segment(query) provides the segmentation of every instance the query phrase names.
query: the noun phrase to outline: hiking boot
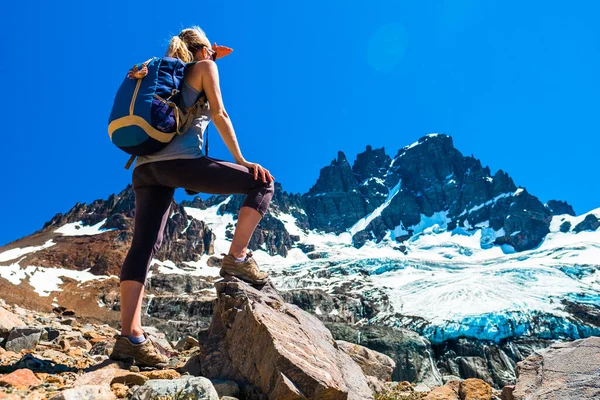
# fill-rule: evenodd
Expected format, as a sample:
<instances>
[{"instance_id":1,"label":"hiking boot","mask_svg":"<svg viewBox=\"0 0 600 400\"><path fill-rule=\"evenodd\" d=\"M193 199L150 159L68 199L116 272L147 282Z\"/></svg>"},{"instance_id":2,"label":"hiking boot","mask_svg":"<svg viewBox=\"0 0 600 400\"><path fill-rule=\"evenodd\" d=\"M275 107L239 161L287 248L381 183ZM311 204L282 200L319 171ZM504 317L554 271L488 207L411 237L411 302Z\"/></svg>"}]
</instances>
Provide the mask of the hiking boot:
<instances>
[{"instance_id":1,"label":"hiking boot","mask_svg":"<svg viewBox=\"0 0 600 400\"><path fill-rule=\"evenodd\" d=\"M116 335L116 341L114 345L112 353L110 355L110 359L140 366L161 368L166 367L169 361L167 357L161 354L150 338L147 333L143 332L146 339L143 343L137 344L132 343L127 336L121 335Z\"/></svg>"},{"instance_id":2,"label":"hiking boot","mask_svg":"<svg viewBox=\"0 0 600 400\"><path fill-rule=\"evenodd\" d=\"M256 262L252 256L252 252L249 250L244 261L237 261L233 255L229 254L228 255L222 254L224 257L221 262L221 267L220 274L222 277L229 276L234 276L242 280L252 284L263 284L267 282L269 275L265 272L260 271Z\"/></svg>"}]
</instances>

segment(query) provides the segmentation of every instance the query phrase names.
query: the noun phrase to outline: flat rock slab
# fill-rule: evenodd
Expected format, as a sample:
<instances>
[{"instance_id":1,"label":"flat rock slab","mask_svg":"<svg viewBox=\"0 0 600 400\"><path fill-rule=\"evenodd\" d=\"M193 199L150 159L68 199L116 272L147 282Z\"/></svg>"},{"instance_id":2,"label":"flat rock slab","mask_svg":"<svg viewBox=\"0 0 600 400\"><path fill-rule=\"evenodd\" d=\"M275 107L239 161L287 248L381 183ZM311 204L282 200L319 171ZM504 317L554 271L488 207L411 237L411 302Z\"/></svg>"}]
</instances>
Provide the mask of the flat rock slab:
<instances>
[{"instance_id":1,"label":"flat rock slab","mask_svg":"<svg viewBox=\"0 0 600 400\"><path fill-rule=\"evenodd\" d=\"M50 400L81 400L85 399L88 400L115 400L116 398L108 386L88 385L86 386L81 386L69 389L63 391L58 393L50 398Z\"/></svg>"},{"instance_id":2,"label":"flat rock slab","mask_svg":"<svg viewBox=\"0 0 600 400\"><path fill-rule=\"evenodd\" d=\"M329 331L320 320L296 306L285 303L270 282L260 287L254 287L230 276L215 283L217 294L213 315L207 338L200 342L201 353L196 358L202 375L212 379L229 379L240 382L246 382L257 387L271 399L284 400L300 399L357 400L373 399L372 392L360 367L350 356L340 349Z\"/></svg>"},{"instance_id":3,"label":"flat rock slab","mask_svg":"<svg viewBox=\"0 0 600 400\"><path fill-rule=\"evenodd\" d=\"M152 380L147 381L134 392L131 398L133 400L152 400L161 398L208 400L219 400L219 397L210 380L203 377L188 377L178 379L168 380L164 379Z\"/></svg>"},{"instance_id":4,"label":"flat rock slab","mask_svg":"<svg viewBox=\"0 0 600 400\"><path fill-rule=\"evenodd\" d=\"M592 337L565 343L555 343L548 348L537 352L517 364L518 380L513 394L514 400L583 400L600 399L600 337Z\"/></svg>"}]
</instances>

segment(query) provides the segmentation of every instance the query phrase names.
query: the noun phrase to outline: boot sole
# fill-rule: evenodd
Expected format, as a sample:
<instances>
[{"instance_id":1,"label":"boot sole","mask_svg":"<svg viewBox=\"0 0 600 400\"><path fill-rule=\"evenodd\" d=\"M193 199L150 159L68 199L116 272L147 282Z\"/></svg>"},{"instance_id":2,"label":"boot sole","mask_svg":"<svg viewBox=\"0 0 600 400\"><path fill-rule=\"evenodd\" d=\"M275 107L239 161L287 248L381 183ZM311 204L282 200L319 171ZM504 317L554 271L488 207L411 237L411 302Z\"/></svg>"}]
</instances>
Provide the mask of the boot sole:
<instances>
[{"instance_id":1,"label":"boot sole","mask_svg":"<svg viewBox=\"0 0 600 400\"><path fill-rule=\"evenodd\" d=\"M235 273L232 273L228 272L222 268L221 268L220 272L220 276L223 277L232 276L237 278L247 283L260 285L268 282L269 278L268 276L265 278L261 280L256 280L248 278L242 275L239 275Z\"/></svg>"},{"instance_id":2,"label":"boot sole","mask_svg":"<svg viewBox=\"0 0 600 400\"><path fill-rule=\"evenodd\" d=\"M160 363L152 365L141 362L136 361L135 358L129 355L125 356L123 356L119 354L114 354L114 353L109 356L110 360L116 361L120 361L129 364L141 367L161 368L165 368L169 365L166 363Z\"/></svg>"}]
</instances>

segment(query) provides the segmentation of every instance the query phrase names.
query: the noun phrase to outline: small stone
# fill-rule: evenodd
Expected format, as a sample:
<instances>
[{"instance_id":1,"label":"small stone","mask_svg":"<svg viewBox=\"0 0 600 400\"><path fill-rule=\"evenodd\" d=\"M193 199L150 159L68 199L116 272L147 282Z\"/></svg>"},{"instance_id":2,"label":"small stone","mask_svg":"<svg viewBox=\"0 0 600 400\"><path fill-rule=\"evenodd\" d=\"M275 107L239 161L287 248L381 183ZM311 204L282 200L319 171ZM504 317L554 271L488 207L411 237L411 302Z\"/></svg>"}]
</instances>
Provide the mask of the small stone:
<instances>
[{"instance_id":1,"label":"small stone","mask_svg":"<svg viewBox=\"0 0 600 400\"><path fill-rule=\"evenodd\" d=\"M63 317L64 316L75 316L75 311L74 311L70 309L67 309L62 312Z\"/></svg>"},{"instance_id":2,"label":"small stone","mask_svg":"<svg viewBox=\"0 0 600 400\"><path fill-rule=\"evenodd\" d=\"M225 396L238 397L240 393L239 386L235 381L227 380L220 380L214 379L216 380L211 380L211 382L220 397Z\"/></svg>"},{"instance_id":3,"label":"small stone","mask_svg":"<svg viewBox=\"0 0 600 400\"><path fill-rule=\"evenodd\" d=\"M490 400L492 395L492 390L491 386L484 381L480 379L476 378L470 378L465 380L460 383L459 392L461 400Z\"/></svg>"},{"instance_id":4,"label":"small stone","mask_svg":"<svg viewBox=\"0 0 600 400\"><path fill-rule=\"evenodd\" d=\"M68 318L63 320L62 321L61 319L60 324L65 325L71 326L75 326L76 322L77 321L73 318Z\"/></svg>"},{"instance_id":5,"label":"small stone","mask_svg":"<svg viewBox=\"0 0 600 400\"><path fill-rule=\"evenodd\" d=\"M42 331L41 340L49 341L49 342L53 341L59 337L60 335L60 331L54 328L50 327L45 327L43 333Z\"/></svg>"},{"instance_id":6,"label":"small stone","mask_svg":"<svg viewBox=\"0 0 600 400\"><path fill-rule=\"evenodd\" d=\"M42 329L37 328L23 327L14 327L10 332L5 345L5 349L9 351L18 352L22 350L34 350L40 340L42 332Z\"/></svg>"},{"instance_id":7,"label":"small stone","mask_svg":"<svg viewBox=\"0 0 600 400\"><path fill-rule=\"evenodd\" d=\"M448 386L441 386L435 388L428 393L424 398L426 400L460 400L458 394Z\"/></svg>"},{"instance_id":8,"label":"small stone","mask_svg":"<svg viewBox=\"0 0 600 400\"><path fill-rule=\"evenodd\" d=\"M89 385L87 386L83 386L71 388L58 393L50 398L49 400L80 400L84 399L103 400L114 400L115 396L111 390L108 386Z\"/></svg>"},{"instance_id":9,"label":"small stone","mask_svg":"<svg viewBox=\"0 0 600 400\"><path fill-rule=\"evenodd\" d=\"M177 371L170 369L166 369L164 370L156 370L141 372L140 374L145 376L149 379L176 379L180 377L181 376Z\"/></svg>"},{"instance_id":10,"label":"small stone","mask_svg":"<svg viewBox=\"0 0 600 400\"><path fill-rule=\"evenodd\" d=\"M59 342L59 346L61 347L63 351L67 351L70 349L71 345L70 346L70 341L66 339L61 339Z\"/></svg>"},{"instance_id":11,"label":"small stone","mask_svg":"<svg viewBox=\"0 0 600 400\"><path fill-rule=\"evenodd\" d=\"M71 348L67 353L68 356L76 358L80 358L84 356L83 351L81 348Z\"/></svg>"},{"instance_id":12,"label":"small stone","mask_svg":"<svg viewBox=\"0 0 600 400\"><path fill-rule=\"evenodd\" d=\"M414 391L414 389L411 383L407 381L401 381L399 382L393 382L391 383L392 387L396 388L396 390L403 391Z\"/></svg>"},{"instance_id":13,"label":"small stone","mask_svg":"<svg viewBox=\"0 0 600 400\"><path fill-rule=\"evenodd\" d=\"M179 340L175 347L176 350L181 351L190 350L191 348L199 346L199 344L198 340L191 336L187 336Z\"/></svg>"},{"instance_id":14,"label":"small stone","mask_svg":"<svg viewBox=\"0 0 600 400\"><path fill-rule=\"evenodd\" d=\"M412 391L426 393L431 391L431 388L425 384L421 383L420 383L414 387Z\"/></svg>"},{"instance_id":15,"label":"small stone","mask_svg":"<svg viewBox=\"0 0 600 400\"><path fill-rule=\"evenodd\" d=\"M18 389L27 389L33 386L37 386L42 383L35 375L30 369L19 369L11 373L0 378L0 385L5 386L9 386L14 387Z\"/></svg>"},{"instance_id":16,"label":"small stone","mask_svg":"<svg viewBox=\"0 0 600 400\"><path fill-rule=\"evenodd\" d=\"M190 398L208 400L219 400L219 397L211 382L207 378L201 377L194 377L192 378L183 378L171 380L149 380L144 385L139 387L132 395L131 400L140 400L151 399L170 396L173 397L176 395L182 398Z\"/></svg>"},{"instance_id":17,"label":"small stone","mask_svg":"<svg viewBox=\"0 0 600 400\"><path fill-rule=\"evenodd\" d=\"M128 396L129 387L123 384L119 383L114 383L116 384L111 385L111 389L114 395L118 398L127 398Z\"/></svg>"},{"instance_id":18,"label":"small stone","mask_svg":"<svg viewBox=\"0 0 600 400\"><path fill-rule=\"evenodd\" d=\"M133 372L138 373L140 372L140 368L138 366L132 365L129 367L129 371Z\"/></svg>"},{"instance_id":19,"label":"small stone","mask_svg":"<svg viewBox=\"0 0 600 400\"><path fill-rule=\"evenodd\" d=\"M91 349L89 351L90 355L109 355L111 352L114 345L114 341L108 341L104 340L106 341L100 341L94 344L93 345Z\"/></svg>"},{"instance_id":20,"label":"small stone","mask_svg":"<svg viewBox=\"0 0 600 400\"><path fill-rule=\"evenodd\" d=\"M88 341L84 339L80 339L82 340L72 340L69 342L71 347L77 347L83 349L87 351L91 349L92 347L91 343Z\"/></svg>"},{"instance_id":21,"label":"small stone","mask_svg":"<svg viewBox=\"0 0 600 400\"><path fill-rule=\"evenodd\" d=\"M10 332L14 327L19 326L24 326L25 324L18 316L7 310L1 307L0 308L0 335L4 335Z\"/></svg>"},{"instance_id":22,"label":"small stone","mask_svg":"<svg viewBox=\"0 0 600 400\"><path fill-rule=\"evenodd\" d=\"M47 379L49 375L50 374L46 373L37 372L33 374L40 380L40 381L45 382Z\"/></svg>"},{"instance_id":23,"label":"small stone","mask_svg":"<svg viewBox=\"0 0 600 400\"><path fill-rule=\"evenodd\" d=\"M52 383L60 385L62 385L65 383L65 379L61 376L59 375L50 375L46 378L45 382L48 383Z\"/></svg>"},{"instance_id":24,"label":"small stone","mask_svg":"<svg viewBox=\"0 0 600 400\"><path fill-rule=\"evenodd\" d=\"M97 385L104 385L109 386L116 373L116 369L101 369L91 372L85 373L77 378L73 385L76 387L80 386Z\"/></svg>"},{"instance_id":25,"label":"small stone","mask_svg":"<svg viewBox=\"0 0 600 400\"><path fill-rule=\"evenodd\" d=\"M112 384L119 383L124 384L128 386L139 385L143 385L149 379L145 376L134 372L122 371L117 370L116 369L117 373L110 383Z\"/></svg>"},{"instance_id":26,"label":"small stone","mask_svg":"<svg viewBox=\"0 0 600 400\"><path fill-rule=\"evenodd\" d=\"M54 307L52 311L57 314L63 315L62 314L66 309L67 308L60 306L56 306L58 307Z\"/></svg>"}]
</instances>

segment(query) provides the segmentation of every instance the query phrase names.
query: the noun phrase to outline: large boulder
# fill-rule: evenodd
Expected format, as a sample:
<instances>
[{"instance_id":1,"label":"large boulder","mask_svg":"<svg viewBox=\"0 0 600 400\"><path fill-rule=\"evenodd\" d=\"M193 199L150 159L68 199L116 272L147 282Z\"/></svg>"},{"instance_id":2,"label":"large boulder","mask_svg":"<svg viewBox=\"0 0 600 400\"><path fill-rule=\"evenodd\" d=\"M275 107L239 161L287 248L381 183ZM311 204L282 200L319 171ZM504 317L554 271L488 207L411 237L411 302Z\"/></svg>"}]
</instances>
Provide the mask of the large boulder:
<instances>
[{"instance_id":1,"label":"large boulder","mask_svg":"<svg viewBox=\"0 0 600 400\"><path fill-rule=\"evenodd\" d=\"M514 400L588 400L600 398L600 337L592 337L565 343L556 343L546 349L538 351L517 364L518 379L513 394Z\"/></svg>"},{"instance_id":2,"label":"large boulder","mask_svg":"<svg viewBox=\"0 0 600 400\"><path fill-rule=\"evenodd\" d=\"M249 384L260 389L270 399L372 399L372 392L360 367L350 356L340 349L330 333L319 319L294 305L286 304L270 282L260 287L253 287L233 277L229 277L216 283L217 299L215 303L213 319L205 337L200 338L200 353L188 363L198 366L196 372L210 379L228 379Z\"/></svg>"}]
</instances>

